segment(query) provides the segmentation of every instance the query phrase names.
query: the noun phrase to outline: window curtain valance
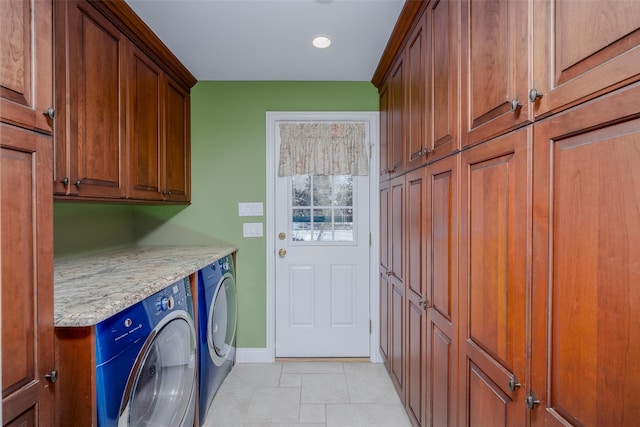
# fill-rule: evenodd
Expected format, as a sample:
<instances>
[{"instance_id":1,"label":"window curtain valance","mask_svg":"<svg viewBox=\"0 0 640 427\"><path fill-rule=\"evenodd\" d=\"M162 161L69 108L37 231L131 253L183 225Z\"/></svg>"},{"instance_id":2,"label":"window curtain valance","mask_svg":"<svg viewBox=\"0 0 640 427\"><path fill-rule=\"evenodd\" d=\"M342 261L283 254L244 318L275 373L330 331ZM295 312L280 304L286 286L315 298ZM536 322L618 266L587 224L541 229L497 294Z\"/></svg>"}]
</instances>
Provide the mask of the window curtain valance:
<instances>
[{"instance_id":1,"label":"window curtain valance","mask_svg":"<svg viewBox=\"0 0 640 427\"><path fill-rule=\"evenodd\" d=\"M300 174L323 175L344 175L348 174L363 176L368 175L368 154L365 142L365 123L335 123L317 122L315 123L283 123L279 124L280 132L280 145L279 176L290 176Z\"/></svg>"}]
</instances>

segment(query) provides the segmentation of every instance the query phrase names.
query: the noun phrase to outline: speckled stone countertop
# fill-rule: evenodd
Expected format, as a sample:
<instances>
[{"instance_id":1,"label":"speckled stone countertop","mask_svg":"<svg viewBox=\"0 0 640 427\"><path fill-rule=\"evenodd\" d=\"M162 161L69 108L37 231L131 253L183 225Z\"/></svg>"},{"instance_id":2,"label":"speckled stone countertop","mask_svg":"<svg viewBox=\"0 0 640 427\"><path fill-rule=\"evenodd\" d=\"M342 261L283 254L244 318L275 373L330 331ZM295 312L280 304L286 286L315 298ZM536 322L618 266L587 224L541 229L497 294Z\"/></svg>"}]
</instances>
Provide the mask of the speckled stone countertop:
<instances>
[{"instance_id":1,"label":"speckled stone countertop","mask_svg":"<svg viewBox=\"0 0 640 427\"><path fill-rule=\"evenodd\" d=\"M83 256L54 261L54 326L91 326L146 298L219 259L236 251L238 247L228 244L199 246L136 246Z\"/></svg>"}]
</instances>

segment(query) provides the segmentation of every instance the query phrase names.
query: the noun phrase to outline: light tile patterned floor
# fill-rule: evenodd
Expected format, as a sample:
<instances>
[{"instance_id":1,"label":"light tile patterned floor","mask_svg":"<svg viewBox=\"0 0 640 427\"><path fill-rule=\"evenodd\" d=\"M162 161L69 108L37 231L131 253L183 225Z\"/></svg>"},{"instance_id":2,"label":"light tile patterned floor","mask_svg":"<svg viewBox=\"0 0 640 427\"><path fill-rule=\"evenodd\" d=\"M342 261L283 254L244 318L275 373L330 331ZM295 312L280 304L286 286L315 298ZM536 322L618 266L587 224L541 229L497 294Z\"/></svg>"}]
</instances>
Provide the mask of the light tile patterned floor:
<instances>
[{"instance_id":1,"label":"light tile patterned floor","mask_svg":"<svg viewBox=\"0 0 640 427\"><path fill-rule=\"evenodd\" d=\"M369 427L410 427L410 423L397 394L383 365L360 362L278 362L271 364L237 364L218 392L210 409L204 427Z\"/></svg>"}]
</instances>

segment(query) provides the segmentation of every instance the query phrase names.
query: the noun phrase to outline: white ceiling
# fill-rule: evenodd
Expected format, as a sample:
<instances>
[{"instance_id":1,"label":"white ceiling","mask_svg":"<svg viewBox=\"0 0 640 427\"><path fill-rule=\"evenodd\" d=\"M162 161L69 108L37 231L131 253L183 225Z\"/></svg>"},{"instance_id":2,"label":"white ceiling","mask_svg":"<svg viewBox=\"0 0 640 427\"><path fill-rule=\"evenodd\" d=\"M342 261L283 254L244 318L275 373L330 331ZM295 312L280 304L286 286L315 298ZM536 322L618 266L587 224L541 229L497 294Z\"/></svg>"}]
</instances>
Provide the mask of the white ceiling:
<instances>
[{"instance_id":1,"label":"white ceiling","mask_svg":"<svg viewBox=\"0 0 640 427\"><path fill-rule=\"evenodd\" d=\"M199 80L305 80L370 81L405 0L125 0L132 8L191 72ZM325 49L314 48L310 42L315 35L328 35L332 40L332 45Z\"/></svg>"}]
</instances>

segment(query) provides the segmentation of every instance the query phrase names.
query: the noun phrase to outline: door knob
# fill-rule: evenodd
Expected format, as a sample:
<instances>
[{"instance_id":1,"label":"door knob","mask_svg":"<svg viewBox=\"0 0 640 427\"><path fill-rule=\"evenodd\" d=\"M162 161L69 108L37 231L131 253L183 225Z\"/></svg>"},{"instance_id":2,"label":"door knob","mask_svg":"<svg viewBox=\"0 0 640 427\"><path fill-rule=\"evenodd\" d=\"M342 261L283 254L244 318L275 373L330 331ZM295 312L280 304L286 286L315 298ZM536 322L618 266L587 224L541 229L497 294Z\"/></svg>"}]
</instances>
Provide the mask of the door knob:
<instances>
[{"instance_id":1,"label":"door knob","mask_svg":"<svg viewBox=\"0 0 640 427\"><path fill-rule=\"evenodd\" d=\"M282 249L279 249L278 254L280 258L284 258L286 254L286 250L284 248L280 248Z\"/></svg>"}]
</instances>

